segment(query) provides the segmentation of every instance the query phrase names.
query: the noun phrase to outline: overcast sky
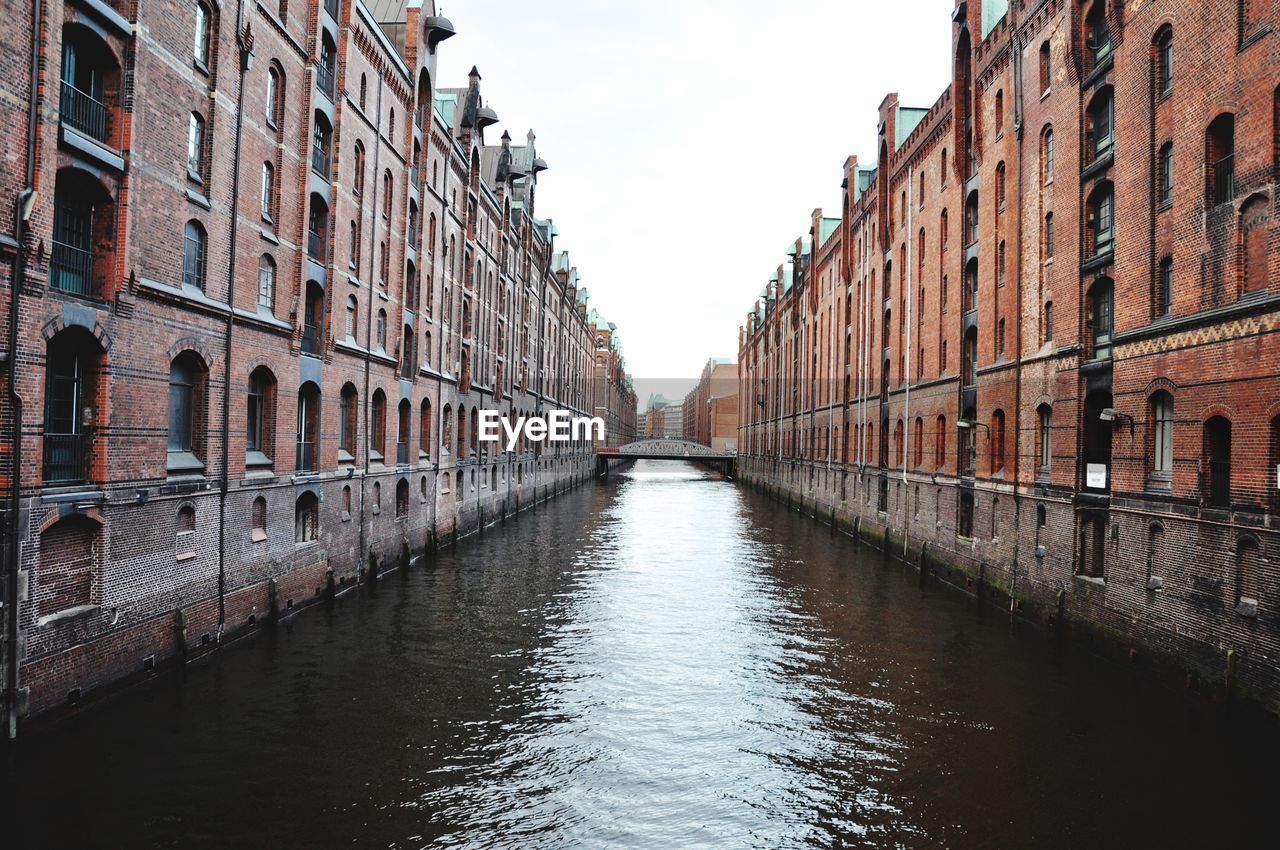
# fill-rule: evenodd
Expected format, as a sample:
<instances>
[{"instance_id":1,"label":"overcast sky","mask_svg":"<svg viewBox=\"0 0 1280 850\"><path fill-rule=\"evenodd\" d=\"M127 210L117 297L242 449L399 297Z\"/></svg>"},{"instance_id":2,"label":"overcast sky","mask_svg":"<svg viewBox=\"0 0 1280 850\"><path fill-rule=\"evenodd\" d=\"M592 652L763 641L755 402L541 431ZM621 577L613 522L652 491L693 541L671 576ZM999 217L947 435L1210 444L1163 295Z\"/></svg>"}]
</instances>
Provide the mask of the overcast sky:
<instances>
[{"instance_id":1,"label":"overcast sky","mask_svg":"<svg viewBox=\"0 0 1280 850\"><path fill-rule=\"evenodd\" d=\"M948 81L951 0L896 0L887 4L838 0L650 0L644 3L597 0L444 0L440 7L459 33L441 46L437 86L461 87L472 64L482 73L482 93L501 121L485 135L494 144L506 128L519 144L530 127L551 170L540 175L537 214L556 221L559 249L568 251L592 296L590 304L618 326L630 372L639 379L696 377L709 356L737 358L737 329L789 243L808 230L810 213L816 206L838 215L843 161L853 153L865 164L874 160L877 106L893 90L907 106L931 106Z\"/></svg>"}]
</instances>

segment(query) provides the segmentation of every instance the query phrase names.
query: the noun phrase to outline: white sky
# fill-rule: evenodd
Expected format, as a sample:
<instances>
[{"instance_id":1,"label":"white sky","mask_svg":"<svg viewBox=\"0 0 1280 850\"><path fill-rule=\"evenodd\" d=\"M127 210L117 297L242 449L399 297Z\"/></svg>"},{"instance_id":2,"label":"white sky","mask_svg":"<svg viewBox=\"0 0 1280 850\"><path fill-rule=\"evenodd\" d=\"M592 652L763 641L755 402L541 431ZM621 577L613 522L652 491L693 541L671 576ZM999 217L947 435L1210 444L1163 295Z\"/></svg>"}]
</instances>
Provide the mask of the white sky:
<instances>
[{"instance_id":1,"label":"white sky","mask_svg":"<svg viewBox=\"0 0 1280 850\"><path fill-rule=\"evenodd\" d=\"M440 9L459 33L441 45L437 86L461 87L472 64L482 73L482 92L501 120L485 134L495 144L505 128L519 144L531 126L550 169L540 176L537 213L556 221L559 249L568 251L592 297L590 303L619 328L630 373L640 379L695 378L709 356L737 357L737 329L789 243L806 232L815 206L838 215L843 161L852 154L873 162L878 104L892 90L906 106L931 106L948 81L952 0L897 0L871 3L848 0L650 0L644 3L597 0L443 0Z\"/></svg>"}]
</instances>

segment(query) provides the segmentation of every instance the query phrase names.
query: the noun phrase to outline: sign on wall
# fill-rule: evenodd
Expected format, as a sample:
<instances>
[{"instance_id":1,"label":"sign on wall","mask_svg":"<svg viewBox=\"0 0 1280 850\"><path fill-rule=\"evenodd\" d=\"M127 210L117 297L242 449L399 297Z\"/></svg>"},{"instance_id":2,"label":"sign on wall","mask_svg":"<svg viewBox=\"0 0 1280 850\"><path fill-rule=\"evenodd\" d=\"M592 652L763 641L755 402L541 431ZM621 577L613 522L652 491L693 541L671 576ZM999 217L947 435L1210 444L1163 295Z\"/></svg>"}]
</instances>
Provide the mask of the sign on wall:
<instances>
[{"instance_id":1,"label":"sign on wall","mask_svg":"<svg viewBox=\"0 0 1280 850\"><path fill-rule=\"evenodd\" d=\"M1107 485L1107 466L1104 464L1097 464L1091 463L1086 465L1086 487L1098 489L1104 489Z\"/></svg>"}]
</instances>

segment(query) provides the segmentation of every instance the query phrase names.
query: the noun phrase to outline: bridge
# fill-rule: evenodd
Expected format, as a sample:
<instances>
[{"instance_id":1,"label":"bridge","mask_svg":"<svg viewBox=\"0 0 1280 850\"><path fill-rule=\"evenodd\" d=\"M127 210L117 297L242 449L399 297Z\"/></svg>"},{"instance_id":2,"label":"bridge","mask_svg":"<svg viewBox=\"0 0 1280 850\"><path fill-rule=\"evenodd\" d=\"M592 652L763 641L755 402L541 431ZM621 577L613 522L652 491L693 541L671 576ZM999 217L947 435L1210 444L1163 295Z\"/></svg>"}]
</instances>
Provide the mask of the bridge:
<instances>
[{"instance_id":1,"label":"bridge","mask_svg":"<svg viewBox=\"0 0 1280 850\"><path fill-rule=\"evenodd\" d=\"M616 461L645 459L652 460L681 460L708 464L716 468L728 477L734 477L736 462L736 453L716 449L691 441L679 439L645 439L618 447L602 447L596 450L597 474L602 477L607 476L611 462Z\"/></svg>"}]
</instances>

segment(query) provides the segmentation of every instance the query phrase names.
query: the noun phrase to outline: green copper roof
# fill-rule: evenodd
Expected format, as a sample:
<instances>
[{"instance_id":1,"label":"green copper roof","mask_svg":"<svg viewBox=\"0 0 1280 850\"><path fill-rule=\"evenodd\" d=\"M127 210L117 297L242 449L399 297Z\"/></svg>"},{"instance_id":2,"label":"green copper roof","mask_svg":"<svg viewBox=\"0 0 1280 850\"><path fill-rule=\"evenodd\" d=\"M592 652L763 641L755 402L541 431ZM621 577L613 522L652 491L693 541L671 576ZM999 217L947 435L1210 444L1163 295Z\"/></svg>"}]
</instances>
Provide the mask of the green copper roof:
<instances>
[{"instance_id":1,"label":"green copper roof","mask_svg":"<svg viewBox=\"0 0 1280 850\"><path fill-rule=\"evenodd\" d=\"M841 219L832 217L823 217L820 222L819 241L819 245L825 244L828 238L838 229Z\"/></svg>"},{"instance_id":2,"label":"green copper roof","mask_svg":"<svg viewBox=\"0 0 1280 850\"><path fill-rule=\"evenodd\" d=\"M895 125L895 134L894 147L895 151L900 148L902 144L928 113L928 109L899 107L897 111L897 119Z\"/></svg>"},{"instance_id":3,"label":"green copper roof","mask_svg":"<svg viewBox=\"0 0 1280 850\"><path fill-rule=\"evenodd\" d=\"M434 96L434 106L436 111L441 117L448 128L452 131L458 96L454 93L448 93L437 91Z\"/></svg>"},{"instance_id":4,"label":"green copper roof","mask_svg":"<svg viewBox=\"0 0 1280 850\"><path fill-rule=\"evenodd\" d=\"M983 40L992 31L1001 18L1005 16L1008 10L1008 0L984 0L982 7L981 34Z\"/></svg>"}]
</instances>

